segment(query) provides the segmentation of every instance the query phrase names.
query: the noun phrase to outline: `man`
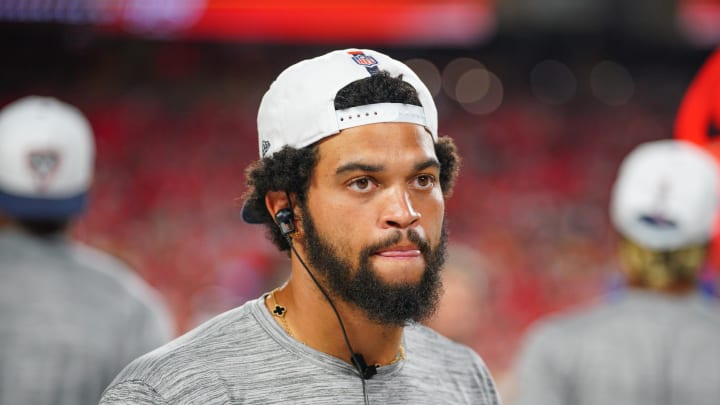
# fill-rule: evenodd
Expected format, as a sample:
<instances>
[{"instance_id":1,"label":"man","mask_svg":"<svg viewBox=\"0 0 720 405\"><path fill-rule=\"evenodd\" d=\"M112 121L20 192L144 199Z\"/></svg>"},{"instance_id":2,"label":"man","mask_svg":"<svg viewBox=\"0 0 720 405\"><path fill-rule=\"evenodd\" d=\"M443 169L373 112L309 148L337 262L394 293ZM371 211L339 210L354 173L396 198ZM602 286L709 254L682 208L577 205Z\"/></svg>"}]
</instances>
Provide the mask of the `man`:
<instances>
[{"instance_id":1,"label":"man","mask_svg":"<svg viewBox=\"0 0 720 405\"><path fill-rule=\"evenodd\" d=\"M640 145L623 162L612 193L611 218L620 235L619 254L627 280L627 290L596 308L541 321L528 335L517 367L518 381L517 404L572 405L616 404L691 405L716 404L720 395L720 306L710 297L699 293L696 286L698 273L702 266L718 208L718 172L713 158L695 145L683 141L663 140Z\"/></svg>"},{"instance_id":2,"label":"man","mask_svg":"<svg viewBox=\"0 0 720 405\"><path fill-rule=\"evenodd\" d=\"M30 96L11 103L0 111L0 404L97 404L103 391L118 372L136 357L167 342L171 335L170 322L156 295L127 267L105 254L71 240L67 234L71 221L84 210L93 170L94 142L90 125L77 109L53 98Z\"/></svg>"},{"instance_id":3,"label":"man","mask_svg":"<svg viewBox=\"0 0 720 405\"><path fill-rule=\"evenodd\" d=\"M258 114L260 160L249 167L243 217L247 222L265 224L273 242L291 256L291 276L285 285L216 318L129 365L104 394L103 404L128 403L150 404L229 403L268 404L306 403L319 404L410 404L435 403L500 404L492 379L482 361L471 349L452 342L416 323L431 315L438 297L439 273L445 254L444 199L450 192L459 164L451 139L437 137L437 112L429 91L407 66L378 52L348 48L295 64L280 74L262 100Z\"/></svg>"}]
</instances>

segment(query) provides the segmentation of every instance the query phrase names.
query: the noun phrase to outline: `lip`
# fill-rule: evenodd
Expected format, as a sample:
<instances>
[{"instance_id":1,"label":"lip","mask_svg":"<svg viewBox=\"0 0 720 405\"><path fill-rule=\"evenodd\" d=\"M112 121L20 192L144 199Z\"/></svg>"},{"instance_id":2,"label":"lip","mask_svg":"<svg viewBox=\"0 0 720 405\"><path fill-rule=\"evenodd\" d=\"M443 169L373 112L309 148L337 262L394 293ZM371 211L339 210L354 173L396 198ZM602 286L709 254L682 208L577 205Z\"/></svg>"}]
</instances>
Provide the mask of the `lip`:
<instances>
[{"instance_id":1,"label":"lip","mask_svg":"<svg viewBox=\"0 0 720 405\"><path fill-rule=\"evenodd\" d=\"M417 246L413 245L397 245L377 251L373 255L388 258L415 258L421 256L421 253Z\"/></svg>"}]
</instances>

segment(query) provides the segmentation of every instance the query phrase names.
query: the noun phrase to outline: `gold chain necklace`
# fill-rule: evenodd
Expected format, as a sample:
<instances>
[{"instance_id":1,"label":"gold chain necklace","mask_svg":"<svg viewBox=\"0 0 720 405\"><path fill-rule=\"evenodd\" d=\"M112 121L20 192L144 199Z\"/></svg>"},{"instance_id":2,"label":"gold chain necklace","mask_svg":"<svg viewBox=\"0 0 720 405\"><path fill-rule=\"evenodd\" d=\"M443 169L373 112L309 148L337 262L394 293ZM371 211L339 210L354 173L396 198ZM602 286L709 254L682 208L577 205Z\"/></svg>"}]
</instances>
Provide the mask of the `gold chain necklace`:
<instances>
[{"instance_id":1,"label":"gold chain necklace","mask_svg":"<svg viewBox=\"0 0 720 405\"><path fill-rule=\"evenodd\" d=\"M377 368L394 364L402 360L405 360L406 356L404 347L401 344L397 353L393 360L386 364L375 363L374 366Z\"/></svg>"},{"instance_id":2,"label":"gold chain necklace","mask_svg":"<svg viewBox=\"0 0 720 405\"><path fill-rule=\"evenodd\" d=\"M273 305L272 313L274 317L278 319L283 329L292 337L297 340L299 340L293 333L289 326L285 317L287 313L287 308L277 303L276 297L275 295L279 288L275 288L275 289L271 291L270 296L272 300L272 307ZM406 359L406 355L404 347L401 344L397 353L393 360L386 364L374 363L375 367L389 366L398 362Z\"/></svg>"},{"instance_id":3,"label":"gold chain necklace","mask_svg":"<svg viewBox=\"0 0 720 405\"><path fill-rule=\"evenodd\" d=\"M278 319L281 325L286 332L292 337L298 340L292 332L289 326L285 317L287 312L287 308L283 306L278 304L276 299L275 294L280 288L276 288L269 294L272 299L273 308L272 313L274 317Z\"/></svg>"}]
</instances>

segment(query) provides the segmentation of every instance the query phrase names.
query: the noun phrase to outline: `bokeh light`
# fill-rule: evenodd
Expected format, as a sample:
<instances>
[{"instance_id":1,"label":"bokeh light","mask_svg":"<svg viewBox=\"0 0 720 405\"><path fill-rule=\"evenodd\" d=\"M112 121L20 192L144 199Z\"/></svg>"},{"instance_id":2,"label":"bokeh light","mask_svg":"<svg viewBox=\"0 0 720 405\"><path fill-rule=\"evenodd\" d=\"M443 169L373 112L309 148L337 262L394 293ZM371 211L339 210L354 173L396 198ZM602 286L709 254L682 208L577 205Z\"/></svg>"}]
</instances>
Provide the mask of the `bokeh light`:
<instances>
[{"instance_id":1,"label":"bokeh light","mask_svg":"<svg viewBox=\"0 0 720 405\"><path fill-rule=\"evenodd\" d=\"M608 60L604 60L596 65L591 71L590 80L590 84L593 95L606 104L616 106L622 105L627 103L633 95L635 87L634 80L626 68L619 64Z\"/></svg>"},{"instance_id":2,"label":"bokeh light","mask_svg":"<svg viewBox=\"0 0 720 405\"><path fill-rule=\"evenodd\" d=\"M493 73L485 69L474 69L465 73L458 81L458 100L461 104L464 110L472 114L479 115L488 114L493 112L502 104L504 91L502 83L498 77Z\"/></svg>"},{"instance_id":3,"label":"bokeh light","mask_svg":"<svg viewBox=\"0 0 720 405\"><path fill-rule=\"evenodd\" d=\"M474 69L484 69L483 64L475 59L465 57L462 57L451 60L444 68L442 74L442 87L445 94L450 98L457 101L457 95L456 93L459 79L468 71Z\"/></svg>"},{"instance_id":4,"label":"bokeh light","mask_svg":"<svg viewBox=\"0 0 720 405\"><path fill-rule=\"evenodd\" d=\"M442 81L440 71L434 63L426 59L418 58L415 58L404 61L419 77L428 88L434 98L439 94L442 88Z\"/></svg>"},{"instance_id":5,"label":"bokeh light","mask_svg":"<svg viewBox=\"0 0 720 405\"><path fill-rule=\"evenodd\" d=\"M555 60L547 59L537 64L532 70L530 74L530 80L531 90L535 97L544 103L555 105L559 104L563 104L571 100L576 93L577 83L575 76L570 68L564 64Z\"/></svg>"}]
</instances>

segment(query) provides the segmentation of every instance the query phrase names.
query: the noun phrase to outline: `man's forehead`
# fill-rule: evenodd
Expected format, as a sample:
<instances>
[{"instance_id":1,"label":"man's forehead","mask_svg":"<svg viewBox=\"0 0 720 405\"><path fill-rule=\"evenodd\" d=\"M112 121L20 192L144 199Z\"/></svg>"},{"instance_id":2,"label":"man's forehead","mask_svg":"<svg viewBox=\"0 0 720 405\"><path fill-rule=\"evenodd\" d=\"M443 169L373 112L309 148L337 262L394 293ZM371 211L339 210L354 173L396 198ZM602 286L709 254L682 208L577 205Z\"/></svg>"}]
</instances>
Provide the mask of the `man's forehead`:
<instances>
[{"instance_id":1,"label":"man's forehead","mask_svg":"<svg viewBox=\"0 0 720 405\"><path fill-rule=\"evenodd\" d=\"M386 164L387 160L396 161L424 161L430 158L436 159L432 135L419 125L402 123L379 123L342 130L339 134L325 139L319 143L318 154L319 161L338 167L353 162L374 165Z\"/></svg>"}]
</instances>

